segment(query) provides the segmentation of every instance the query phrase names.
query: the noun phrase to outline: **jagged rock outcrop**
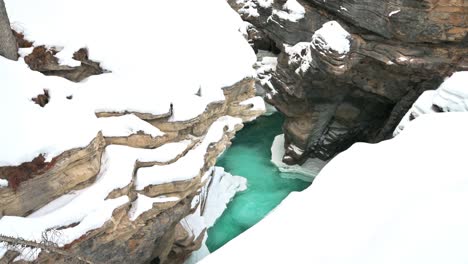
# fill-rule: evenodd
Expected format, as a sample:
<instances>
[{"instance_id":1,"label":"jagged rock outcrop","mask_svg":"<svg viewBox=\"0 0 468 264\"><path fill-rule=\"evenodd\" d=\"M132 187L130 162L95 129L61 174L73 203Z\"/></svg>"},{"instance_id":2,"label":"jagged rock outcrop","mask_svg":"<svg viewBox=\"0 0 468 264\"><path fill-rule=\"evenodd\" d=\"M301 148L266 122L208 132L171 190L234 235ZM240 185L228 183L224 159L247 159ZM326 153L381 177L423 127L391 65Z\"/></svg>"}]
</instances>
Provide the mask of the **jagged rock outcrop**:
<instances>
[{"instance_id":1,"label":"jagged rock outcrop","mask_svg":"<svg viewBox=\"0 0 468 264\"><path fill-rule=\"evenodd\" d=\"M43 46L35 46L31 53L25 57L25 61L32 70L38 71L46 75L59 76L75 82L79 82L91 76L101 74L107 72L103 69L102 69L99 63L89 60L88 56L88 52L86 48L83 48L77 51L73 55L73 59L79 61L82 65L74 67L66 65L61 65L55 56L58 52L57 50ZM18 37L22 35L17 35L18 44L23 40Z\"/></svg>"},{"instance_id":2,"label":"jagged rock outcrop","mask_svg":"<svg viewBox=\"0 0 468 264\"><path fill-rule=\"evenodd\" d=\"M374 142L389 138L399 121L422 92L437 88L444 78L456 71L466 70L468 66L468 6L465 0L445 1L428 0L424 1L410 0L406 1L328 0L283 0L271 1L249 0L229 0L230 5L249 23L247 27L250 41L255 49L267 49L278 54L278 64L271 74L270 85L263 85L265 90L270 91L265 99L286 115L284 126L286 151L283 161L290 164L301 163L309 156L327 160L357 141Z\"/></svg>"},{"instance_id":3,"label":"jagged rock outcrop","mask_svg":"<svg viewBox=\"0 0 468 264\"><path fill-rule=\"evenodd\" d=\"M156 117L140 112L138 116L162 131L165 135L154 137L141 131L125 137L110 137L99 133L91 144L85 148L67 151L49 162L43 162L35 166L26 163L21 166L0 168L0 178L12 181L11 172L16 170L26 175L14 186L0 187L0 209L2 215L17 216L27 216L59 197L76 193L94 186L105 177L106 170L113 170L109 162L112 146L134 147L123 155L123 159L130 159L133 171L133 178L128 185L111 191L105 200L115 200L128 196L128 201L116 207L111 216L101 227L92 229L62 247L70 255L66 256L52 252L41 251L35 263L66 263L74 256L79 256L91 263L164 263L182 263L195 250L200 248L205 232L195 237L180 224L181 220L195 211L202 202L192 200L200 193L211 177L209 173L214 165L218 156L230 145L230 140L242 126L241 122L230 128L224 126L221 138L208 144L204 152L204 164L202 168L193 172L194 177L187 179L148 185L140 188L139 171L143 168L175 164L191 151L205 144L208 132L214 123L226 116L239 117L244 121L248 121L262 114L263 110L257 108L247 100L255 96L254 79L248 78L223 89L226 100L209 104L204 112L193 120L172 122L165 115ZM185 148L172 159L166 161L132 160L132 152L142 149L158 151L158 147L177 142L188 142ZM137 201L142 197L149 199L162 199L158 202L150 203L150 208L139 209ZM17 250L11 250L5 254L0 263L11 263L19 254ZM53 227L59 232L84 224L78 222L71 225ZM98 113L102 118L118 115L117 113ZM166 175L152 175L156 178Z\"/></svg>"}]
</instances>

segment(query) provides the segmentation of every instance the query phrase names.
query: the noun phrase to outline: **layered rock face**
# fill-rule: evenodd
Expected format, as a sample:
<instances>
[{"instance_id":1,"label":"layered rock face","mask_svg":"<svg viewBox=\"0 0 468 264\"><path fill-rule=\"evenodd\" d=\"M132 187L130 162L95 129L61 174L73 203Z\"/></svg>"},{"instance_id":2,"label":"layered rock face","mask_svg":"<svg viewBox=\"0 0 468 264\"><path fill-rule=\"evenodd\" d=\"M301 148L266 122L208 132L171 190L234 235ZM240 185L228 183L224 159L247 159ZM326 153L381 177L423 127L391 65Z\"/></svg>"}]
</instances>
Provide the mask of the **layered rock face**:
<instances>
[{"instance_id":1,"label":"layered rock face","mask_svg":"<svg viewBox=\"0 0 468 264\"><path fill-rule=\"evenodd\" d=\"M182 225L181 220L198 210L203 215L204 208L197 209L205 202L209 189L206 185L210 182L217 157L229 146L230 140L242 126L242 121L252 120L264 112L249 101L255 94L253 79L248 78L223 89L226 100L209 104L206 110L196 118L187 121L171 122L168 116L155 117L150 114L134 113L137 120L147 122L164 133L156 136L149 134L148 130L135 132L128 136L110 136L100 132L86 148L70 150L47 162L40 158L20 166L0 167L0 179L8 180L8 186L0 186L0 228L24 221L23 225L38 225L38 227L26 227L36 231L41 226L54 225L54 228L45 228L43 234L50 240L41 245L64 250L65 254L37 249L30 252L21 248L9 247L1 259L0 263L9 263L19 257L39 263L68 263L79 259L90 263L183 263L192 252L200 248L206 229L195 236L188 225ZM102 226L88 226L89 222L106 208L97 207L98 212L89 211L83 219L70 224L60 224L40 223L49 218L59 221L60 211L81 199L79 194L86 192L92 194L103 188L103 182L121 181L126 168L131 176L128 182L105 193L105 202L116 203ZM164 168L174 168L168 171L183 176L169 181L164 180ZM124 118L123 114L99 112L100 119L113 118ZM198 154L202 155L202 166L191 168L192 160L198 158ZM73 234L84 228L86 232L78 238L73 238ZM191 175L183 175L183 169L191 171ZM89 202L100 204L98 200L90 198ZM12 216L29 216L28 218L12 218ZM179 146L174 150L170 144ZM87 207L93 204L81 204ZM83 210L77 206L76 211Z\"/></svg>"},{"instance_id":2,"label":"layered rock face","mask_svg":"<svg viewBox=\"0 0 468 264\"><path fill-rule=\"evenodd\" d=\"M19 61L10 61L0 56L0 77L3 95L0 99L0 119L5 125L0 134L0 263L82 263L182 263L197 249L196 259L208 253L204 246L206 228L213 224L235 192L245 188L245 180L214 168L216 159L230 143L231 139L246 121L253 120L265 111L263 99L255 96L251 65L255 63L255 55L238 29L242 21L226 2L216 0L175 2L171 1L155 2L149 1L133 4L110 0L97 1L87 0L60 2L45 0L40 3L26 0L7 0L7 4L12 28L18 43ZM114 12L106 12L111 4ZM129 19L121 19L124 13Z\"/></svg>"},{"instance_id":3,"label":"layered rock face","mask_svg":"<svg viewBox=\"0 0 468 264\"><path fill-rule=\"evenodd\" d=\"M284 126L286 150L283 161L290 164L301 163L309 157L327 160L357 141L375 142L389 138L399 121L422 92L437 88L445 77L456 71L466 70L468 66L468 6L465 0L444 1L428 0L424 1L412 0L403 1L331 0L287 0L270 1L258 0L229 0L230 4L248 23L247 30L251 44L257 49L265 49L278 54L278 63L268 82L263 88L269 92L266 96L266 100L286 115Z\"/></svg>"}]
</instances>

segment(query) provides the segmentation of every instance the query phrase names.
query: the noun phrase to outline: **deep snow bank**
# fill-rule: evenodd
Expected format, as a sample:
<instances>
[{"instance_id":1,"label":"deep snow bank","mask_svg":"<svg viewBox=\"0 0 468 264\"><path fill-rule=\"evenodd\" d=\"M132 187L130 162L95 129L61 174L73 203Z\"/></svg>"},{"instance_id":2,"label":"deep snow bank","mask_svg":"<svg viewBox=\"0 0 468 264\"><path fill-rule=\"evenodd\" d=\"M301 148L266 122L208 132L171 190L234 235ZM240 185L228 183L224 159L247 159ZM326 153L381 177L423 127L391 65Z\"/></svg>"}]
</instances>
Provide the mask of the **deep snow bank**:
<instances>
[{"instance_id":1,"label":"deep snow bank","mask_svg":"<svg viewBox=\"0 0 468 264\"><path fill-rule=\"evenodd\" d=\"M465 263L468 259L466 249L468 245L468 175L466 171L466 157L463 153L468 147L468 141L464 139L468 133L468 113L451 113L424 116L411 123L397 138L378 144L356 144L347 151L339 155L323 169L310 188L300 193L292 194L274 211L261 222L207 258L203 263L310 263Z\"/></svg>"},{"instance_id":2,"label":"deep snow bank","mask_svg":"<svg viewBox=\"0 0 468 264\"><path fill-rule=\"evenodd\" d=\"M468 177L465 151L468 147L468 113L441 113L420 116L405 125L405 129L395 138L376 144L358 143L332 160L319 174L310 188L300 193L292 194L268 216L258 224L205 259L204 263L402 263L466 263L468 256L466 249L468 245ZM468 87L462 85L451 89L446 85L454 80L449 78L441 87L443 94L455 94L457 99Z\"/></svg>"}]
</instances>

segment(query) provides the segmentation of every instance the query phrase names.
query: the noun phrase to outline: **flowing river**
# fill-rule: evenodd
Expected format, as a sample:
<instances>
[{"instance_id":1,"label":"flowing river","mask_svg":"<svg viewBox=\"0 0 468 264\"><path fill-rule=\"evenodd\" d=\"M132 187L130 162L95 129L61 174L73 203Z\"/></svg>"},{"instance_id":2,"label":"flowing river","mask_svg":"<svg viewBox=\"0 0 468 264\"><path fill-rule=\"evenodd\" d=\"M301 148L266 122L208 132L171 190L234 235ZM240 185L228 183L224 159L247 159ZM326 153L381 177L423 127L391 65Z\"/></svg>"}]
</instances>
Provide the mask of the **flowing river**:
<instances>
[{"instance_id":1,"label":"flowing river","mask_svg":"<svg viewBox=\"0 0 468 264\"><path fill-rule=\"evenodd\" d=\"M273 209L290 193L294 191L301 191L308 187L311 183L295 179L287 179L280 176L295 176L290 173L283 173L278 170L276 166L271 163L271 146L273 141L276 136L282 133L281 126L283 122L283 118L279 112L267 117L263 116L252 122L245 125L243 129L237 133L232 145L220 158L216 165L225 168L225 170L233 175L238 175L247 178L248 182L248 189L236 195L223 214L217 221L213 227L208 230L208 238L206 243L211 253L258 222Z\"/></svg>"}]
</instances>

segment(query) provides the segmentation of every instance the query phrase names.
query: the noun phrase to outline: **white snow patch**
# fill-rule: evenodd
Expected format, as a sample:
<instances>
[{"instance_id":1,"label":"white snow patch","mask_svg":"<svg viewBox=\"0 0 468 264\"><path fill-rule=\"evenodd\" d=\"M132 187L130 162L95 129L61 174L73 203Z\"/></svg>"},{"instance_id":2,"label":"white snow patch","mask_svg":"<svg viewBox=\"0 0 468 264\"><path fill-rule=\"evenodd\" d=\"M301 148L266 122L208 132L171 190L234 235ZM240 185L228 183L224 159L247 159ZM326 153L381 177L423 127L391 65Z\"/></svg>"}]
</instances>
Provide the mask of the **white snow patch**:
<instances>
[{"instance_id":1,"label":"white snow patch","mask_svg":"<svg viewBox=\"0 0 468 264\"><path fill-rule=\"evenodd\" d=\"M271 7L272 3L273 5L274 0L256 0L260 6L264 8L268 8Z\"/></svg>"},{"instance_id":2,"label":"white snow patch","mask_svg":"<svg viewBox=\"0 0 468 264\"><path fill-rule=\"evenodd\" d=\"M247 15L247 17L258 17L259 15L257 8L257 4L251 0L240 0L236 2L239 3L243 3L243 6L237 11L241 14Z\"/></svg>"},{"instance_id":3,"label":"white snow patch","mask_svg":"<svg viewBox=\"0 0 468 264\"><path fill-rule=\"evenodd\" d=\"M267 85L270 89L274 89L271 82L272 74L276 69L278 61L276 55L272 53L267 51L259 50L257 54L257 61L253 66L256 71L256 76L261 85ZM265 93L264 89L257 86L257 94L263 94Z\"/></svg>"},{"instance_id":4,"label":"white snow patch","mask_svg":"<svg viewBox=\"0 0 468 264\"><path fill-rule=\"evenodd\" d=\"M297 66L295 73L299 75L306 73L308 71L312 64L312 57L310 47L311 49L311 43L307 42L300 42L291 47L287 45L283 46L285 47L285 52L289 55L289 59L288 64Z\"/></svg>"},{"instance_id":5,"label":"white snow patch","mask_svg":"<svg viewBox=\"0 0 468 264\"><path fill-rule=\"evenodd\" d=\"M348 9L342 6L340 6L340 10L343 10L348 12Z\"/></svg>"},{"instance_id":6,"label":"white snow patch","mask_svg":"<svg viewBox=\"0 0 468 264\"><path fill-rule=\"evenodd\" d=\"M265 103L262 97L258 96L254 97L253 97L239 103L241 105L252 105L252 108L248 110L257 111L266 111Z\"/></svg>"},{"instance_id":7,"label":"white snow patch","mask_svg":"<svg viewBox=\"0 0 468 264\"><path fill-rule=\"evenodd\" d=\"M149 210L153 208L153 204L156 203L160 203L175 202L180 200L180 198L178 197L171 197L161 196L152 198L141 194L138 194L137 199L132 203L132 207L129 212L129 217L131 221L135 221L140 215Z\"/></svg>"},{"instance_id":8,"label":"white snow patch","mask_svg":"<svg viewBox=\"0 0 468 264\"><path fill-rule=\"evenodd\" d=\"M408 58L404 56L401 56L397 58L398 63L399 62L403 62L408 61Z\"/></svg>"},{"instance_id":9,"label":"white snow patch","mask_svg":"<svg viewBox=\"0 0 468 264\"><path fill-rule=\"evenodd\" d=\"M273 211L260 222L206 258L200 263L319 263L338 264L344 263L369 264L373 263L428 264L444 263L461 264L467 261L468 233L468 174L466 170L466 150L468 146L468 113L443 113L422 116L410 124L398 137L376 144L357 143L333 159L316 178L312 186L300 193L292 193Z\"/></svg>"},{"instance_id":10,"label":"white snow patch","mask_svg":"<svg viewBox=\"0 0 468 264\"><path fill-rule=\"evenodd\" d=\"M272 155L271 160L274 165L278 167L281 172L292 173L298 174L296 178L307 181L313 181L315 177L327 163L319 159L309 159L302 165L289 165L285 164L282 160L284 153L285 155L284 144L284 134L276 136L271 147L271 151ZM296 153L300 153L304 151L296 147ZM281 175L282 177L291 175L286 174L285 175Z\"/></svg>"},{"instance_id":11,"label":"white snow patch","mask_svg":"<svg viewBox=\"0 0 468 264\"><path fill-rule=\"evenodd\" d=\"M401 11L399 8L398 10L392 11L388 14L388 17L390 17L394 15L399 13Z\"/></svg>"},{"instance_id":12,"label":"white snow patch","mask_svg":"<svg viewBox=\"0 0 468 264\"><path fill-rule=\"evenodd\" d=\"M461 72L456 72L450 77L446 79L438 89L436 94L433 99L433 103L439 107L446 112L464 112L468 111L468 71L463 71Z\"/></svg>"},{"instance_id":13,"label":"white snow patch","mask_svg":"<svg viewBox=\"0 0 468 264\"><path fill-rule=\"evenodd\" d=\"M66 47L64 48L63 48L55 55L58 59L58 63L61 65L73 67L77 67L81 65L81 62L77 60L73 59L73 54L78 50L74 50L71 48Z\"/></svg>"},{"instance_id":14,"label":"white snow patch","mask_svg":"<svg viewBox=\"0 0 468 264\"><path fill-rule=\"evenodd\" d=\"M31 47L29 48L19 48L18 50L18 54L19 54L21 58L23 58L28 55L31 54L34 48L35 47Z\"/></svg>"},{"instance_id":15,"label":"white snow patch","mask_svg":"<svg viewBox=\"0 0 468 264\"><path fill-rule=\"evenodd\" d=\"M220 141L224 135L224 128L227 127L228 131L233 131L236 125L241 125L243 121L239 118L235 118L230 116L224 116L215 121L211 126L201 143L193 149L189 151L186 155L175 162L167 165L157 165L150 167L140 168L137 173L136 181L135 185L137 190L143 190L146 186L155 185L177 181L181 181L188 180L198 175L204 165L205 161L204 157L210 144Z\"/></svg>"},{"instance_id":16,"label":"white snow patch","mask_svg":"<svg viewBox=\"0 0 468 264\"><path fill-rule=\"evenodd\" d=\"M142 120L133 114L120 116L100 118L98 120L99 126L104 136L109 137L124 137L129 136L136 133L140 131L144 133L153 137L163 136L165 134L157 128L153 126L147 122Z\"/></svg>"},{"instance_id":17,"label":"white snow patch","mask_svg":"<svg viewBox=\"0 0 468 264\"><path fill-rule=\"evenodd\" d=\"M202 215L204 218L208 228L214 225L215 221L218 219L227 207L227 205L232 199L237 192L243 191L247 189L247 181L244 177L238 176L234 176L227 172L225 172L224 168L219 167L215 167L211 184L206 201L205 210Z\"/></svg>"},{"instance_id":18,"label":"white snow patch","mask_svg":"<svg viewBox=\"0 0 468 264\"><path fill-rule=\"evenodd\" d=\"M330 21L323 24L321 28L315 32L312 38L312 44L314 48L320 51L327 52L327 53L336 52L340 54L347 54L350 50L350 41L351 35L336 21Z\"/></svg>"},{"instance_id":19,"label":"white snow patch","mask_svg":"<svg viewBox=\"0 0 468 264\"><path fill-rule=\"evenodd\" d=\"M304 7L297 2L297 0L287 0L287 2L282 6L283 10L273 10L273 14L275 14L282 19L291 21L292 22L297 22L304 17L305 13L305 11Z\"/></svg>"},{"instance_id":20,"label":"white snow patch","mask_svg":"<svg viewBox=\"0 0 468 264\"><path fill-rule=\"evenodd\" d=\"M212 227L216 221L222 214L227 207L227 204L230 202L237 192L243 191L247 189L247 181L245 178L238 176L233 176L225 171L223 167L214 167L213 174L209 188L205 197L205 209L202 214L200 206L198 207L196 212L184 218L182 222L185 229L196 237L200 235L203 230ZM189 259L184 264L189 264L196 263L210 253L205 245L208 235L205 235L201 249L192 253ZM203 188L208 188L208 185Z\"/></svg>"},{"instance_id":21,"label":"white snow patch","mask_svg":"<svg viewBox=\"0 0 468 264\"><path fill-rule=\"evenodd\" d=\"M4 179L0 179L0 188L3 188L8 187L8 181Z\"/></svg>"},{"instance_id":22,"label":"white snow patch","mask_svg":"<svg viewBox=\"0 0 468 264\"><path fill-rule=\"evenodd\" d=\"M431 106L433 105L432 101L436 92L437 91L431 90L430 91L426 91L416 100L411 109L407 112L398 125L393 133L393 136L396 136L404 130L404 129L408 124L410 122L414 119L422 115L430 113L435 113Z\"/></svg>"},{"instance_id":23,"label":"white snow patch","mask_svg":"<svg viewBox=\"0 0 468 264\"><path fill-rule=\"evenodd\" d=\"M439 111L448 112L468 112L468 71L464 71L462 72L455 72L442 83L437 90L427 91L422 94L416 101L411 108L402 119L392 135L397 136L408 124L411 120L415 119L424 114L433 114Z\"/></svg>"}]
</instances>

